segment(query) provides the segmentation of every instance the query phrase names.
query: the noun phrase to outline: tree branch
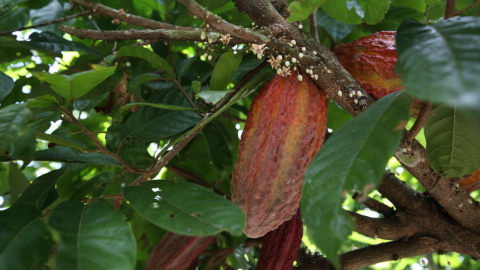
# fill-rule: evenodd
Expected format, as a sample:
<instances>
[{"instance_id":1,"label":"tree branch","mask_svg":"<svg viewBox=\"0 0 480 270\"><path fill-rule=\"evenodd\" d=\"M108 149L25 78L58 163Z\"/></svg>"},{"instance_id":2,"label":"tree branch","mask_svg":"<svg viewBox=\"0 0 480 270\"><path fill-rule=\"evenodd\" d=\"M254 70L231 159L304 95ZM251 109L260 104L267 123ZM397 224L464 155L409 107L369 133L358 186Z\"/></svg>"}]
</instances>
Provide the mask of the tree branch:
<instances>
[{"instance_id":1,"label":"tree branch","mask_svg":"<svg viewBox=\"0 0 480 270\"><path fill-rule=\"evenodd\" d=\"M104 5L87 0L72 0L72 3L81 5L96 12L105 16L113 18L130 24L152 29L163 29L186 30L194 30L197 28L178 26L174 25L144 18L140 16L133 15L125 12L114 9Z\"/></svg>"},{"instance_id":2,"label":"tree branch","mask_svg":"<svg viewBox=\"0 0 480 270\"><path fill-rule=\"evenodd\" d=\"M367 196L365 197L367 198L363 198L359 193L355 192L352 197L357 203L362 204L363 204L370 209L384 215L385 217L394 216L396 211L392 208L378 201Z\"/></svg>"},{"instance_id":3,"label":"tree branch","mask_svg":"<svg viewBox=\"0 0 480 270\"><path fill-rule=\"evenodd\" d=\"M445 14L444 18L445 20L453 17L454 16L455 0L447 0L446 3Z\"/></svg>"},{"instance_id":4,"label":"tree branch","mask_svg":"<svg viewBox=\"0 0 480 270\"><path fill-rule=\"evenodd\" d=\"M432 103L424 103L414 124L410 130L405 133L404 138L408 143L411 143L415 138L424 126L432 107Z\"/></svg>"},{"instance_id":5,"label":"tree branch","mask_svg":"<svg viewBox=\"0 0 480 270\"><path fill-rule=\"evenodd\" d=\"M61 22L69 20L75 18L87 15L92 13L94 11L88 10L83 12L69 16L61 18L56 19L48 22L37 24L26 27L18 28L19 29L5 31L0 33L0 36L10 34L16 31L21 31L23 30L36 28L44 26Z\"/></svg>"}]
</instances>

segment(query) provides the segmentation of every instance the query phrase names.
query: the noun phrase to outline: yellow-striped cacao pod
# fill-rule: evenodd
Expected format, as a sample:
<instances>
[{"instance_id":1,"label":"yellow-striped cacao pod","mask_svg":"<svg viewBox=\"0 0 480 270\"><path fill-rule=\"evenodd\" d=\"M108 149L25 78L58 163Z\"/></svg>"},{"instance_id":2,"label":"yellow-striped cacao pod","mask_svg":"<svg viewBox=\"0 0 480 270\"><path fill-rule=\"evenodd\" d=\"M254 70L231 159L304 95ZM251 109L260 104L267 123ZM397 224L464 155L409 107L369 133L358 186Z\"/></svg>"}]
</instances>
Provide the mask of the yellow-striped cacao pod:
<instances>
[{"instance_id":1,"label":"yellow-striped cacao pod","mask_svg":"<svg viewBox=\"0 0 480 270\"><path fill-rule=\"evenodd\" d=\"M297 79L297 74L285 77L276 75L266 84L255 98L251 106L240 143L238 156L235 166L231 183L232 201L240 207L246 214L246 224L244 232L248 237L258 238L275 229L293 216L299 206L303 179L306 169L322 145L326 129L326 96L304 73L302 82Z\"/></svg>"}]
</instances>

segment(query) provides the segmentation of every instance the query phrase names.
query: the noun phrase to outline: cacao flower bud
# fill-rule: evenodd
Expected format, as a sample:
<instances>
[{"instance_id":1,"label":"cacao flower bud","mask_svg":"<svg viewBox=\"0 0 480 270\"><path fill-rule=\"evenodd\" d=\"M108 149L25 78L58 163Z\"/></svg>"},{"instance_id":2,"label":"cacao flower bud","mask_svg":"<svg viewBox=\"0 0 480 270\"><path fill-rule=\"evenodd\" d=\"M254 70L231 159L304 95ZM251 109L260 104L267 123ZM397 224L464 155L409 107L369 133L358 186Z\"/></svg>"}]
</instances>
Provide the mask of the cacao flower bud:
<instances>
[{"instance_id":1,"label":"cacao flower bud","mask_svg":"<svg viewBox=\"0 0 480 270\"><path fill-rule=\"evenodd\" d=\"M255 98L251 106L239 146L239 151L231 182L232 201L240 207L246 214L246 224L244 232L249 238L257 238L278 227L285 221L291 219L300 204L302 183L305 171L323 143L326 127L327 117L326 98L324 94L305 73L302 81L298 80L296 72L286 77L276 75L266 84Z\"/></svg>"},{"instance_id":2,"label":"cacao flower bud","mask_svg":"<svg viewBox=\"0 0 480 270\"><path fill-rule=\"evenodd\" d=\"M160 242L155 245L149 255L146 268L148 270L187 270L190 265L200 254L215 238L214 236L204 237L192 237L179 235L168 231L163 237Z\"/></svg>"},{"instance_id":3,"label":"cacao flower bud","mask_svg":"<svg viewBox=\"0 0 480 270\"><path fill-rule=\"evenodd\" d=\"M267 233L262 240L262 247L260 251L259 259L257 265L257 270L291 270L300 248L300 246L303 234L303 224L300 213L300 207L290 221L284 222L281 226L274 230Z\"/></svg>"}]
</instances>

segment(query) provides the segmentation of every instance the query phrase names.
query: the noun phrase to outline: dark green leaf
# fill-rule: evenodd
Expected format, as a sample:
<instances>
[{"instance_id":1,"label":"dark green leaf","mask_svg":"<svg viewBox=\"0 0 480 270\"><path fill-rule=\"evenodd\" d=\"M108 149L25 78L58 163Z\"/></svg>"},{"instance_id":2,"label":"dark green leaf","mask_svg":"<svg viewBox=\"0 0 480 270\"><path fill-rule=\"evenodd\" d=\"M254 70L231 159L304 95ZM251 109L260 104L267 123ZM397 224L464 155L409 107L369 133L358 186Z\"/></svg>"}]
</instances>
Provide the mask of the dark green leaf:
<instances>
[{"instance_id":1,"label":"dark green leaf","mask_svg":"<svg viewBox=\"0 0 480 270\"><path fill-rule=\"evenodd\" d=\"M52 250L53 243L49 232L45 224L40 219L43 213L31 206L25 205L19 205L0 212L0 269L5 270L22 270L41 269L47 261Z\"/></svg>"},{"instance_id":2,"label":"dark green leaf","mask_svg":"<svg viewBox=\"0 0 480 270\"><path fill-rule=\"evenodd\" d=\"M53 104L57 104L58 102L55 96L51 95L43 95L45 96L41 96L32 101L30 101L27 105L28 108L32 108L39 107L39 108L48 107Z\"/></svg>"},{"instance_id":3,"label":"dark green leaf","mask_svg":"<svg viewBox=\"0 0 480 270\"><path fill-rule=\"evenodd\" d=\"M25 190L29 187L30 183L28 179L25 176L18 168L17 164L16 164L12 162L9 165L9 172L8 179L10 190L10 199L12 204L16 201Z\"/></svg>"},{"instance_id":4,"label":"dark green leaf","mask_svg":"<svg viewBox=\"0 0 480 270\"><path fill-rule=\"evenodd\" d=\"M76 110L83 111L87 111L92 109L101 103L106 97L110 95L110 92L106 92L104 93L98 97L91 99L84 99L76 100L73 102L73 106Z\"/></svg>"},{"instance_id":5,"label":"dark green leaf","mask_svg":"<svg viewBox=\"0 0 480 270\"><path fill-rule=\"evenodd\" d=\"M55 188L56 183L71 169L74 167L68 166L60 169L52 171L41 176L35 179L32 183L22 194L20 198L16 201L14 205L27 204L32 205L42 211L47 207L51 205L59 196L59 194Z\"/></svg>"},{"instance_id":6,"label":"dark green leaf","mask_svg":"<svg viewBox=\"0 0 480 270\"><path fill-rule=\"evenodd\" d=\"M58 231L60 235L60 242L57 248L56 261L56 269L70 269L74 266L76 270L109 270L113 269L124 270L133 270L135 265L136 257L135 241L128 224L124 221L125 217L122 213L115 211L115 207L105 200L99 200L98 202L87 205L77 201L67 201L60 204L52 211L49 223L51 227Z\"/></svg>"},{"instance_id":7,"label":"dark green leaf","mask_svg":"<svg viewBox=\"0 0 480 270\"><path fill-rule=\"evenodd\" d=\"M361 17L357 15L355 8L349 9L347 7L346 1L331 0L327 0L322 6L322 10L330 16L341 22L349 24L357 24L362 23L362 19Z\"/></svg>"},{"instance_id":8,"label":"dark green leaf","mask_svg":"<svg viewBox=\"0 0 480 270\"><path fill-rule=\"evenodd\" d=\"M44 72L40 73L32 73L35 77L41 81L44 81L50 84L51 88L58 94L68 100L74 100L84 95L115 72L116 66L110 67L105 67L93 65L96 70L92 70L75 73L71 75L56 74L52 74Z\"/></svg>"},{"instance_id":9,"label":"dark green leaf","mask_svg":"<svg viewBox=\"0 0 480 270\"><path fill-rule=\"evenodd\" d=\"M202 84L200 82L196 81L192 81L191 87L195 94L198 94L202 88Z\"/></svg>"},{"instance_id":10,"label":"dark green leaf","mask_svg":"<svg viewBox=\"0 0 480 270\"><path fill-rule=\"evenodd\" d=\"M375 24L379 22L383 19L389 8L390 4L390 0L364 0L360 1L354 0L341 1L335 0L329 0L322 5L322 10L329 15L334 18L341 22L352 24L358 24L362 22L366 22L368 24Z\"/></svg>"},{"instance_id":11,"label":"dark green leaf","mask_svg":"<svg viewBox=\"0 0 480 270\"><path fill-rule=\"evenodd\" d=\"M193 63L197 58L196 57L193 57L182 60L177 66L177 68L176 70L178 75L180 76L184 75Z\"/></svg>"},{"instance_id":12,"label":"dark green leaf","mask_svg":"<svg viewBox=\"0 0 480 270\"><path fill-rule=\"evenodd\" d=\"M0 102L11 92L15 84L12 78L0 71Z\"/></svg>"},{"instance_id":13,"label":"dark green leaf","mask_svg":"<svg viewBox=\"0 0 480 270\"><path fill-rule=\"evenodd\" d=\"M412 20L405 21L398 30L396 37L397 50L399 57L396 68L401 75L406 91L418 97L423 100L447 104L459 108L471 108L479 111L480 93L477 88L480 84L480 64L480 46L476 46L480 43L480 18L464 17L457 17L428 26Z\"/></svg>"},{"instance_id":14,"label":"dark green leaf","mask_svg":"<svg viewBox=\"0 0 480 270\"><path fill-rule=\"evenodd\" d=\"M235 205L224 198L205 188L198 185L184 182L162 181L149 181L134 187L129 187L125 188L124 193L125 197L134 208L139 213L151 222L167 230L180 234L191 236L199 236L214 235L223 231L227 231L234 235L241 235L245 222L245 215L242 210Z\"/></svg>"},{"instance_id":15,"label":"dark green leaf","mask_svg":"<svg viewBox=\"0 0 480 270\"><path fill-rule=\"evenodd\" d=\"M28 24L29 18L29 13L27 9L23 7L20 7L7 14L3 17L0 20L0 30L11 30L18 29Z\"/></svg>"},{"instance_id":16,"label":"dark green leaf","mask_svg":"<svg viewBox=\"0 0 480 270\"><path fill-rule=\"evenodd\" d=\"M289 22L301 21L307 19L310 15L312 13L326 1L327 0L303 0L299 1L293 1L288 8L290 15L288 19Z\"/></svg>"},{"instance_id":17,"label":"dark green leaf","mask_svg":"<svg viewBox=\"0 0 480 270\"><path fill-rule=\"evenodd\" d=\"M233 159L231 151L232 147L233 148L231 140L227 130L221 123L216 121L212 121L204 127L203 132L208 144L210 151L211 158L214 164L219 170L223 170L225 166L233 167Z\"/></svg>"},{"instance_id":18,"label":"dark green leaf","mask_svg":"<svg viewBox=\"0 0 480 270\"><path fill-rule=\"evenodd\" d=\"M361 0L363 1L359 1L365 14L362 20L368 24L375 24L383 20L390 6L390 0Z\"/></svg>"},{"instance_id":19,"label":"dark green leaf","mask_svg":"<svg viewBox=\"0 0 480 270\"><path fill-rule=\"evenodd\" d=\"M23 132L29 119L32 117L32 113L29 109L25 107L25 104L13 104L15 105L10 105L4 108L0 111L0 156L4 153L9 150L10 146Z\"/></svg>"},{"instance_id":20,"label":"dark green leaf","mask_svg":"<svg viewBox=\"0 0 480 270\"><path fill-rule=\"evenodd\" d=\"M106 172L102 172L91 179L73 193L69 199L70 200L83 200L100 197L103 193L109 184L113 181L114 177L113 173Z\"/></svg>"},{"instance_id":21,"label":"dark green leaf","mask_svg":"<svg viewBox=\"0 0 480 270\"><path fill-rule=\"evenodd\" d=\"M327 118L327 127L331 129L335 132L346 122L351 119L352 119L352 116L347 112L343 109L338 106L334 101L331 101L328 107Z\"/></svg>"},{"instance_id":22,"label":"dark green leaf","mask_svg":"<svg viewBox=\"0 0 480 270\"><path fill-rule=\"evenodd\" d=\"M335 43L336 42L341 40L345 37L352 31L355 26L356 25L348 24L339 21L334 18L330 17L329 15L324 12L320 10L318 10L316 15L317 19L317 24L327 31L332 37Z\"/></svg>"},{"instance_id":23,"label":"dark green leaf","mask_svg":"<svg viewBox=\"0 0 480 270\"><path fill-rule=\"evenodd\" d=\"M60 136L42 133L42 132L35 131L36 138L50 142L53 142L58 144L75 148L81 150L85 150L86 146L82 143Z\"/></svg>"},{"instance_id":24,"label":"dark green leaf","mask_svg":"<svg viewBox=\"0 0 480 270\"><path fill-rule=\"evenodd\" d=\"M195 95L196 98L201 98L206 102L212 104L214 104L221 100L223 97L229 93L233 92L233 90L226 90L224 91L203 91Z\"/></svg>"},{"instance_id":25,"label":"dark green leaf","mask_svg":"<svg viewBox=\"0 0 480 270\"><path fill-rule=\"evenodd\" d=\"M236 70L240 64L242 60L242 55L238 53L236 55L232 52L229 52L222 54L214 69L212 74L210 86L210 90L226 90L228 85L229 85Z\"/></svg>"},{"instance_id":26,"label":"dark green leaf","mask_svg":"<svg viewBox=\"0 0 480 270\"><path fill-rule=\"evenodd\" d=\"M433 108L424 127L427 144L427 156L430 163L434 170L443 174L445 178L460 177L474 173L480 166L480 140L478 139L480 135L480 113L477 111L468 111L451 108L443 104Z\"/></svg>"},{"instance_id":27,"label":"dark green leaf","mask_svg":"<svg viewBox=\"0 0 480 270\"><path fill-rule=\"evenodd\" d=\"M68 147L62 146L56 146L49 149L37 151L34 160L39 161L52 161L63 162L78 163L95 164L102 165L121 166L121 163L109 156L103 154L97 153L85 153L79 150ZM0 156L0 162L3 162L13 160L17 160L17 157L9 156Z\"/></svg>"},{"instance_id":28,"label":"dark green leaf","mask_svg":"<svg viewBox=\"0 0 480 270\"><path fill-rule=\"evenodd\" d=\"M303 218L310 238L327 256L338 267L337 251L353 230L354 222L343 210L341 206L343 201L341 195L343 191L354 189L366 193L377 185L385 171L385 166L396 150L402 134L404 124L408 121L411 99L407 94L400 91L391 94L379 100L358 116L348 121L337 130L325 143L308 168L305 174L301 205Z\"/></svg>"},{"instance_id":29,"label":"dark green leaf","mask_svg":"<svg viewBox=\"0 0 480 270\"><path fill-rule=\"evenodd\" d=\"M136 106L147 106L161 109L177 111L183 111L187 110L196 111L196 109L191 107L187 107L175 105L165 104L155 103L135 102L133 103L128 103L121 107L121 109L117 111L116 117L120 122L121 120L121 113L132 108Z\"/></svg>"},{"instance_id":30,"label":"dark green leaf","mask_svg":"<svg viewBox=\"0 0 480 270\"><path fill-rule=\"evenodd\" d=\"M26 2L28 0L1 0L0 3L0 17L4 16L7 13L22 2Z\"/></svg>"},{"instance_id":31,"label":"dark green leaf","mask_svg":"<svg viewBox=\"0 0 480 270\"><path fill-rule=\"evenodd\" d=\"M162 77L161 76L155 73L147 73L137 76L134 77L128 82L127 87L127 91L129 94L133 94L139 87L139 86L145 82L156 80L157 80Z\"/></svg>"},{"instance_id":32,"label":"dark green leaf","mask_svg":"<svg viewBox=\"0 0 480 270\"><path fill-rule=\"evenodd\" d=\"M31 46L44 51L54 52L71 51L81 51L101 57L104 57L98 51L79 42L75 42L67 40L62 37L50 32L43 32L39 33L32 33L29 37L29 41L25 41Z\"/></svg>"},{"instance_id":33,"label":"dark green leaf","mask_svg":"<svg viewBox=\"0 0 480 270\"><path fill-rule=\"evenodd\" d=\"M158 55L151 51L145 48L140 46L132 47L127 46L121 48L116 55L110 56L105 60L104 64L109 65L113 62L115 58L124 56L141 58L151 63L154 67L165 71L170 78L175 78L175 74L171 66L162 58Z\"/></svg>"},{"instance_id":34,"label":"dark green leaf","mask_svg":"<svg viewBox=\"0 0 480 270\"><path fill-rule=\"evenodd\" d=\"M150 167L153 163L155 159L150 155L147 149L147 145L144 143L133 142L135 143L130 143L122 147L120 152L120 156L127 162L137 168L146 169Z\"/></svg>"},{"instance_id":35,"label":"dark green leaf","mask_svg":"<svg viewBox=\"0 0 480 270\"><path fill-rule=\"evenodd\" d=\"M13 146L12 155L18 158L24 162L23 167L27 166L35 157L36 145L36 139L35 132L32 128L27 128L24 134L14 141Z\"/></svg>"},{"instance_id":36,"label":"dark green leaf","mask_svg":"<svg viewBox=\"0 0 480 270\"><path fill-rule=\"evenodd\" d=\"M67 16L72 15L72 12L64 7L58 0L51 0L49 4L38 9L34 10L30 10L30 15L33 25L37 24L46 23L58 18L66 17ZM63 32L58 29L58 24L48 24L42 27L36 28L43 31L48 31L57 33L62 34ZM76 19L72 19L67 21L63 21L62 24L69 25L73 23ZM33 2L32 0L28 2Z\"/></svg>"}]
</instances>

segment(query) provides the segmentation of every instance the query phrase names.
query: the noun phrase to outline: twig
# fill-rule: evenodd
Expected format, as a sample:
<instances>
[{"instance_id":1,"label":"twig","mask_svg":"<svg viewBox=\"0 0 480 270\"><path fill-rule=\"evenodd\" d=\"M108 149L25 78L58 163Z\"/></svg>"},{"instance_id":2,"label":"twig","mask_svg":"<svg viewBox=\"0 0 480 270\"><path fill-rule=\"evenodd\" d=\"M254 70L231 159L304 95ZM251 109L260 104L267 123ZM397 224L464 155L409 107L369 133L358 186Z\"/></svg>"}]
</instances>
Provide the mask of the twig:
<instances>
[{"instance_id":1,"label":"twig","mask_svg":"<svg viewBox=\"0 0 480 270\"><path fill-rule=\"evenodd\" d=\"M94 11L88 10L83 12L69 16L61 18L56 19L48 22L37 24L26 27L18 28L19 29L5 31L0 33L0 36L10 34L16 31L20 31L28 29L36 28L44 26L61 22L86 15L90 14Z\"/></svg>"},{"instance_id":2,"label":"twig","mask_svg":"<svg viewBox=\"0 0 480 270\"><path fill-rule=\"evenodd\" d=\"M355 192L352 197L357 203L359 203L363 204L370 209L377 212L382 214L386 217L392 216L395 215L396 211L392 208L378 201L367 196L366 198L361 199L362 197L358 195L360 194L356 192Z\"/></svg>"},{"instance_id":3,"label":"twig","mask_svg":"<svg viewBox=\"0 0 480 270\"><path fill-rule=\"evenodd\" d=\"M187 100L188 100L192 107L198 110L198 108L195 104L187 94L182 87L178 80L174 79L173 80L174 84L176 85L177 89L179 89ZM204 116L204 115L197 111L203 118Z\"/></svg>"},{"instance_id":4,"label":"twig","mask_svg":"<svg viewBox=\"0 0 480 270\"><path fill-rule=\"evenodd\" d=\"M246 122L246 120L240 118L226 113L222 113L221 116L226 118L229 119L233 120L235 122Z\"/></svg>"},{"instance_id":5,"label":"twig","mask_svg":"<svg viewBox=\"0 0 480 270\"><path fill-rule=\"evenodd\" d=\"M456 12L455 11L454 16L457 16L468 10L473 8L478 4L480 3L480 0L477 0L477 1L473 3L469 6L462 10L458 12Z\"/></svg>"},{"instance_id":6,"label":"twig","mask_svg":"<svg viewBox=\"0 0 480 270\"><path fill-rule=\"evenodd\" d=\"M180 168L175 166L170 166L172 167L167 167L167 169L175 173L192 181L204 187L213 189L214 192L221 196L226 197L224 198L229 198L224 192L205 181L193 174Z\"/></svg>"},{"instance_id":7,"label":"twig","mask_svg":"<svg viewBox=\"0 0 480 270\"><path fill-rule=\"evenodd\" d=\"M455 0L447 0L445 10L445 14L444 18L445 20L453 17L454 16Z\"/></svg>"},{"instance_id":8,"label":"twig","mask_svg":"<svg viewBox=\"0 0 480 270\"><path fill-rule=\"evenodd\" d=\"M140 174L148 174L148 172L136 168L113 153L111 152L105 147L103 145L97 138L96 136L87 129L76 119L72 113L65 108L64 107L60 107L63 113L68 121L73 123L79 127L90 139L90 140L94 142L101 151L106 154L123 164L126 168L125 169L130 172Z\"/></svg>"},{"instance_id":9,"label":"twig","mask_svg":"<svg viewBox=\"0 0 480 270\"><path fill-rule=\"evenodd\" d=\"M310 25L310 31L312 35L316 40L318 43L319 41L318 31L316 15L317 14L317 10L315 8L315 11L311 13L309 17Z\"/></svg>"},{"instance_id":10,"label":"twig","mask_svg":"<svg viewBox=\"0 0 480 270\"><path fill-rule=\"evenodd\" d=\"M122 11L117 10L104 5L87 0L73 0L73 3L81 5L96 12L105 16L113 18L130 24L152 29L165 29L188 30L192 30L197 28L179 26L148 19L138 16L127 13L122 10Z\"/></svg>"},{"instance_id":11,"label":"twig","mask_svg":"<svg viewBox=\"0 0 480 270\"><path fill-rule=\"evenodd\" d=\"M414 124L410 130L406 132L404 138L409 145L415 138L424 126L432 107L432 103L424 103Z\"/></svg>"}]
</instances>

